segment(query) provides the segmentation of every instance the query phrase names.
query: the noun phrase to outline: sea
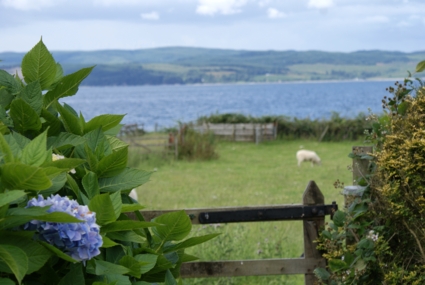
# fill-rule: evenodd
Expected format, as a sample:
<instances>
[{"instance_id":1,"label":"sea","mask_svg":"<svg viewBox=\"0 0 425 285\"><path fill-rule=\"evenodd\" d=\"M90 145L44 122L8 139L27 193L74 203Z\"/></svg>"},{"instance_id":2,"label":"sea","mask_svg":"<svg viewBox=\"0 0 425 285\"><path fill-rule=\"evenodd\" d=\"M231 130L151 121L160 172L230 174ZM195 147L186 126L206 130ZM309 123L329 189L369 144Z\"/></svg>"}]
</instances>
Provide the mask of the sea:
<instances>
[{"instance_id":1,"label":"sea","mask_svg":"<svg viewBox=\"0 0 425 285\"><path fill-rule=\"evenodd\" d=\"M86 120L102 114L125 114L122 124L138 124L147 131L151 131L176 127L181 123L195 122L199 117L215 114L236 113L248 116L259 117L273 115L300 119L325 120L330 118L335 113L344 118L353 118L362 113L367 114L371 112L377 114L382 113L382 98L390 94L385 89L394 85L395 80L369 81L356 81L276 83L180 85L138 86L99 86L95 87L81 86L76 95L61 99L61 103L67 103L79 112L81 111Z\"/></svg>"}]
</instances>

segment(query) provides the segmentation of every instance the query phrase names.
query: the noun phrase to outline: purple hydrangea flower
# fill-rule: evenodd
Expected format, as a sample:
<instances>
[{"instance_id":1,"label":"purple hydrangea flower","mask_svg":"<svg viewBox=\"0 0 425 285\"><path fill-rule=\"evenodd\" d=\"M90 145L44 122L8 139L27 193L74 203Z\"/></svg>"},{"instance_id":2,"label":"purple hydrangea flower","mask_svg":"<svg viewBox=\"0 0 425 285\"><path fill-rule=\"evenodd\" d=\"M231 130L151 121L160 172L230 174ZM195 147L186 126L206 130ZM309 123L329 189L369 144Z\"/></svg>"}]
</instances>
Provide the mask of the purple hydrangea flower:
<instances>
[{"instance_id":1,"label":"purple hydrangea flower","mask_svg":"<svg viewBox=\"0 0 425 285\"><path fill-rule=\"evenodd\" d=\"M33 198L28 202L27 207L39 206L40 207L51 206L47 212L65 212L85 222L75 223L58 223L33 220L23 227L28 230L34 230L38 232L38 236L40 240L45 241L53 245L77 261L86 261L101 253L99 249L103 242L102 238L99 233L100 227L96 223L96 214L90 211L87 206L81 206L74 200L57 195L53 195L44 199L42 195L39 195L38 198Z\"/></svg>"}]
</instances>

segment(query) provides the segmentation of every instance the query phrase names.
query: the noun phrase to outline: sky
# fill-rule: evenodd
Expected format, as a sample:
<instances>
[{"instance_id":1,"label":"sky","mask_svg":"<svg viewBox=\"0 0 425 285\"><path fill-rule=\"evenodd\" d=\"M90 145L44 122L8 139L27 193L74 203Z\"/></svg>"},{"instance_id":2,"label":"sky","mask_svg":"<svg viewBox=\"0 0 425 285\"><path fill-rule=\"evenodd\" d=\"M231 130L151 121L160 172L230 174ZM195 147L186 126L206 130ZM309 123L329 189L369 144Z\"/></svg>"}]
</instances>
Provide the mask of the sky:
<instances>
[{"instance_id":1,"label":"sky","mask_svg":"<svg viewBox=\"0 0 425 285\"><path fill-rule=\"evenodd\" d=\"M179 46L247 50L295 50L299 51L312 50L348 52L363 50L380 50L410 52L425 50L425 0L419 0L0 0L0 52L25 52L31 49L41 38L50 51L82 51L114 49L129 50L162 47Z\"/></svg>"}]
</instances>

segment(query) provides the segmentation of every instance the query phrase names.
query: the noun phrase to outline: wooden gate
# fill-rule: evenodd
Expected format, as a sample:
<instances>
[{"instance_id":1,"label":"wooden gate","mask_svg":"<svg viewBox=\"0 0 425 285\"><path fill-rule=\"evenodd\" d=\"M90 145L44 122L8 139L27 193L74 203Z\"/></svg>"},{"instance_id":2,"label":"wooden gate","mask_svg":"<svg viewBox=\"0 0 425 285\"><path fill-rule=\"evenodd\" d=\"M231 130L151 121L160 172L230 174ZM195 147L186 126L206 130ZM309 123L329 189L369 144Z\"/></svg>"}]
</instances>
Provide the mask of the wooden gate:
<instances>
[{"instance_id":1,"label":"wooden gate","mask_svg":"<svg viewBox=\"0 0 425 285\"><path fill-rule=\"evenodd\" d=\"M252 222L283 221L291 221L298 220L303 222L304 256L299 258L288 258L253 260L217 261L183 263L180 271L183 278L226 277L295 274L303 274L305 277L305 285L313 285L315 280L313 270L318 267L326 267L326 261L321 254L316 248L314 241L318 238L319 230L324 226L326 214L332 216L338 207L334 201L329 205L325 205L324 197L320 190L314 181L310 181L307 186L303 194L302 200L302 204L296 205L282 205L246 207L207 208L201 209L185 209L193 224L206 224ZM175 211L176 210L166 210L164 211L141 211L144 218L148 221L164 213Z\"/></svg>"}]
</instances>

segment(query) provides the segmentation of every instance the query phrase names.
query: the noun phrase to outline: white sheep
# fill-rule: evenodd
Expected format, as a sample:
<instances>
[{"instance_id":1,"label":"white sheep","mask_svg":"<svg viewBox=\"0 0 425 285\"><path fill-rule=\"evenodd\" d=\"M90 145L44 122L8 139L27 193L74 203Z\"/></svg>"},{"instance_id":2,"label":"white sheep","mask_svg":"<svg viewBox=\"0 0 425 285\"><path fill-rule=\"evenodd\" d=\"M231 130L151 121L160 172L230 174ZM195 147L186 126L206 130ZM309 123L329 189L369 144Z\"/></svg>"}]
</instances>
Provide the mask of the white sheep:
<instances>
[{"instance_id":1,"label":"white sheep","mask_svg":"<svg viewBox=\"0 0 425 285\"><path fill-rule=\"evenodd\" d=\"M298 162L298 166L300 166L302 162L306 161L310 161L312 166L315 164L319 165L321 164L321 160L317 154L316 153L316 152L308 150L299 150L298 152L297 150L296 157Z\"/></svg>"},{"instance_id":2,"label":"white sheep","mask_svg":"<svg viewBox=\"0 0 425 285\"><path fill-rule=\"evenodd\" d=\"M129 194L130 197L137 201L138 201L138 195L136 191L136 189L132 189L130 193Z\"/></svg>"}]
</instances>

